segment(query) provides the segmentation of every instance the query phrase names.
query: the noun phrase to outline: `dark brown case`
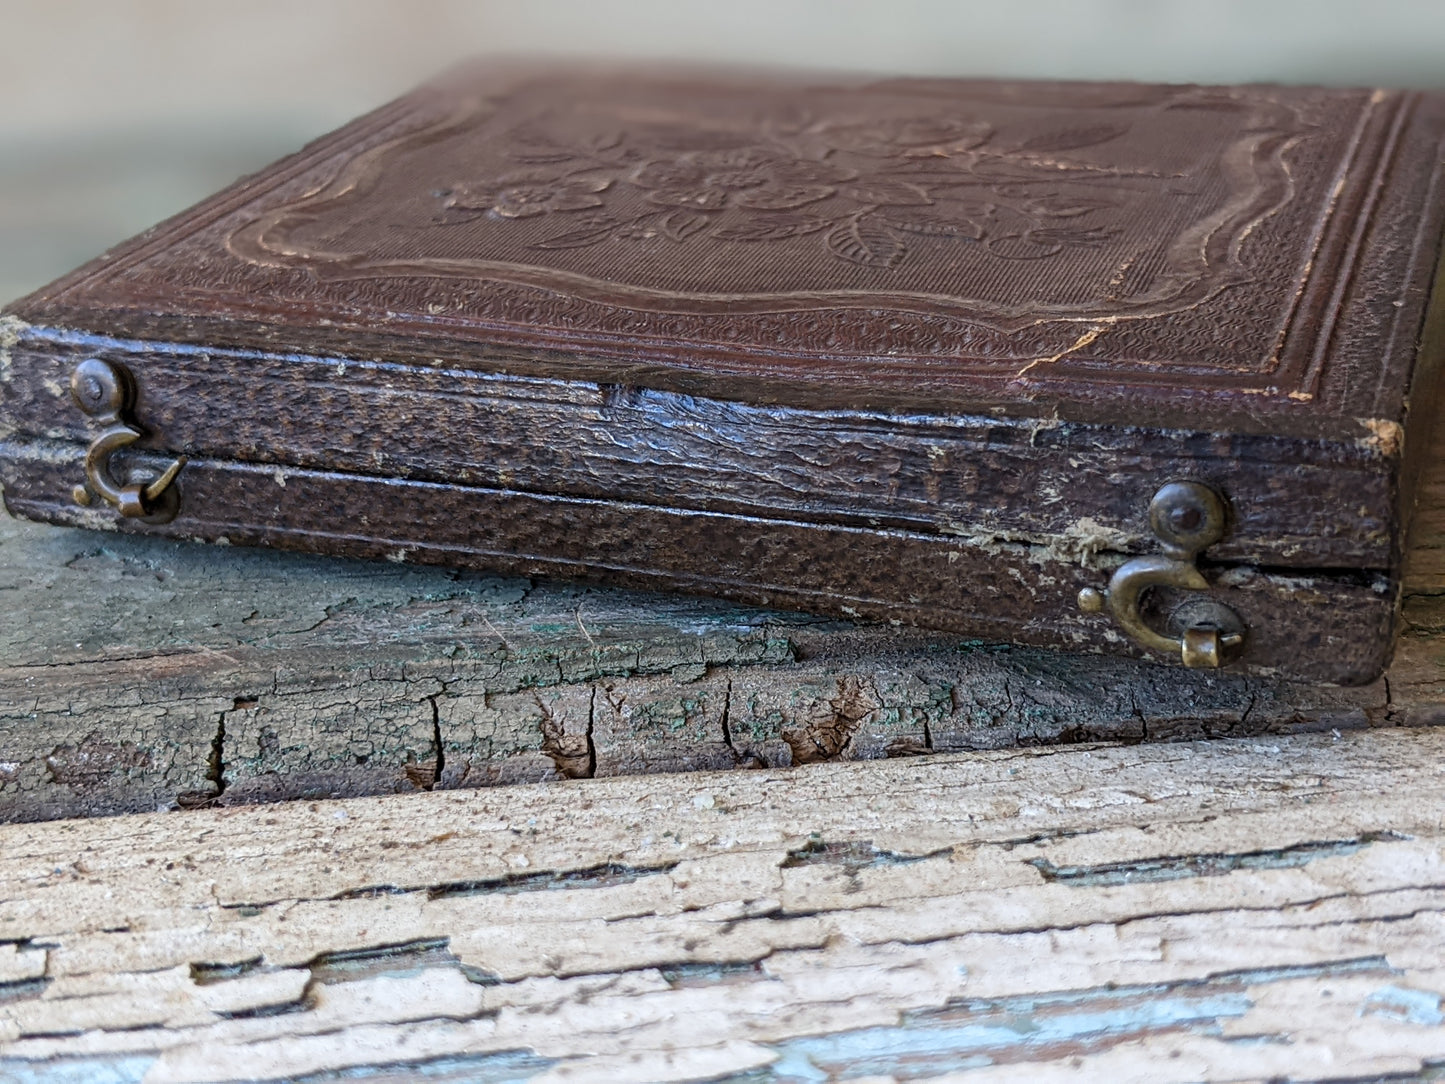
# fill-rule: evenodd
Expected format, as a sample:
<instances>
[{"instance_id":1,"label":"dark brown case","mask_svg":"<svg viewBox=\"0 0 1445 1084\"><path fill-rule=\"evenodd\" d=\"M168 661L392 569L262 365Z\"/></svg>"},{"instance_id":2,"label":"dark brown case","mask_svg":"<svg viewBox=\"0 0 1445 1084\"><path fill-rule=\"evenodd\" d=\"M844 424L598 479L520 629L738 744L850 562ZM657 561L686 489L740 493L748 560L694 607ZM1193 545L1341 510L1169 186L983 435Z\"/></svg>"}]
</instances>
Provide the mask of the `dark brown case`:
<instances>
[{"instance_id":1,"label":"dark brown case","mask_svg":"<svg viewBox=\"0 0 1445 1084\"><path fill-rule=\"evenodd\" d=\"M7 508L19 516L91 527L666 587L849 617L886 619L986 638L1256 668L1327 681L1368 681L1390 657L1417 451L1441 342L1428 300L1440 253L1442 98L1418 93L1262 86L1214 87L561 70L478 64L441 79L323 139L11 306L0 328L0 474Z\"/></svg>"}]
</instances>

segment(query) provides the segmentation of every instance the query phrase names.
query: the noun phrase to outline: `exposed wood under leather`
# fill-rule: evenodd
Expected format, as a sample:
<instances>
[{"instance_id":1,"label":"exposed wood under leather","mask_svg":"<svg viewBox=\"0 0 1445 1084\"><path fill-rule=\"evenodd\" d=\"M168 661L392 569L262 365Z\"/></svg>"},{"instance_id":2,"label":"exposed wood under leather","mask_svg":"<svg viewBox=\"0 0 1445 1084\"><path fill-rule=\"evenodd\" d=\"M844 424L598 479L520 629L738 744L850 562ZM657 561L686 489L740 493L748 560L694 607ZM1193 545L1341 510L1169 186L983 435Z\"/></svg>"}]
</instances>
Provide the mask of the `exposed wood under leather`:
<instances>
[{"instance_id":1,"label":"exposed wood under leather","mask_svg":"<svg viewBox=\"0 0 1445 1084\"><path fill-rule=\"evenodd\" d=\"M1020 750L780 771L577 781L554 785L0 827L7 872L0 900L0 1077L23 1080L199 1081L319 1079L372 1066L377 1080L702 1080L797 1081L846 1078L977 1081L1426 1080L1445 1063L1441 946L1445 732L1431 728L1178 744Z\"/></svg>"}]
</instances>

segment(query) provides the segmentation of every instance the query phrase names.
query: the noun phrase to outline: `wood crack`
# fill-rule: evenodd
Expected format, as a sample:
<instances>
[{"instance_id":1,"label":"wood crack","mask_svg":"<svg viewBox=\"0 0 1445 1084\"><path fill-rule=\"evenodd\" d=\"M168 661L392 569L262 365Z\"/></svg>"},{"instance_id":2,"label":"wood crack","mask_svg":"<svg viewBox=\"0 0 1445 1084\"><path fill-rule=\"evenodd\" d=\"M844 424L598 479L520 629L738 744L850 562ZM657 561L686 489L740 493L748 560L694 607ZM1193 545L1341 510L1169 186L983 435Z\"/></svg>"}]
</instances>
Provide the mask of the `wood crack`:
<instances>
[{"instance_id":1,"label":"wood crack","mask_svg":"<svg viewBox=\"0 0 1445 1084\"><path fill-rule=\"evenodd\" d=\"M1385 831L1368 833L1348 840L1306 842L1280 848L1243 853L1219 853L1167 856L1091 866L1055 866L1048 859L1038 858L1028 860L1049 882L1096 886L1137 883L1192 877L1220 876L1238 869L1294 868L1320 858L1351 855L1374 843L1402 840L1407 837Z\"/></svg>"}]
</instances>

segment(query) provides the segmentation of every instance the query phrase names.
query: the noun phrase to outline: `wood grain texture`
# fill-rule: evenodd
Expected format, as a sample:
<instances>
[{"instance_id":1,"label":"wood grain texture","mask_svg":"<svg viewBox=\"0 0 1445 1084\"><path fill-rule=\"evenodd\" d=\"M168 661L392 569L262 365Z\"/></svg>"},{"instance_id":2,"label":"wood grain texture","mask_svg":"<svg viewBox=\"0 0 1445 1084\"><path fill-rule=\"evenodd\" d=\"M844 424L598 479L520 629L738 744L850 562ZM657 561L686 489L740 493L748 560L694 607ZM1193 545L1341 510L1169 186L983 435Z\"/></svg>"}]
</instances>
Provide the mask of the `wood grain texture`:
<instances>
[{"instance_id":1,"label":"wood grain texture","mask_svg":"<svg viewBox=\"0 0 1445 1084\"><path fill-rule=\"evenodd\" d=\"M0 1076L27 1083L82 1079L142 1082L380 1079L498 1080L969 1081L1427 1080L1445 1064L1442 871L1445 732L1430 728L1177 744L1007 750L783 771L581 780L559 784L0 827L8 874L0 898Z\"/></svg>"}]
</instances>

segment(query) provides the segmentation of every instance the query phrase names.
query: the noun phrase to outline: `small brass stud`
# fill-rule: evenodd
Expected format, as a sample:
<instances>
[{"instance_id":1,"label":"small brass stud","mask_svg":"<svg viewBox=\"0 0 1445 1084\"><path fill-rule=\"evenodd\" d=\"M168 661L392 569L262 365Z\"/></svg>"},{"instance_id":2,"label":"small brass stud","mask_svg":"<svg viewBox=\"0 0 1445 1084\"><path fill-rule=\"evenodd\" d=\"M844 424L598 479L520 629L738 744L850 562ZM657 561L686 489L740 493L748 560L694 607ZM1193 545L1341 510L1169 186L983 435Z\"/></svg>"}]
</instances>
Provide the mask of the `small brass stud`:
<instances>
[{"instance_id":1,"label":"small brass stud","mask_svg":"<svg viewBox=\"0 0 1445 1084\"><path fill-rule=\"evenodd\" d=\"M1186 628L1181 639L1181 660L1184 666L1190 668L1218 668L1222 661L1222 638L1219 631L1214 628Z\"/></svg>"},{"instance_id":2,"label":"small brass stud","mask_svg":"<svg viewBox=\"0 0 1445 1084\"><path fill-rule=\"evenodd\" d=\"M1085 587L1078 593L1077 602L1080 609L1087 613L1099 613L1104 610L1106 603L1105 595L1100 591L1091 587Z\"/></svg>"},{"instance_id":3,"label":"small brass stud","mask_svg":"<svg viewBox=\"0 0 1445 1084\"><path fill-rule=\"evenodd\" d=\"M1182 506L1171 509L1168 516L1168 522L1176 531L1184 533L1198 531L1205 521L1205 512L1199 508Z\"/></svg>"},{"instance_id":4,"label":"small brass stud","mask_svg":"<svg viewBox=\"0 0 1445 1084\"><path fill-rule=\"evenodd\" d=\"M83 485L78 484L72 488L72 498L77 505L84 506L89 506L92 501L92 496L89 490Z\"/></svg>"}]
</instances>

